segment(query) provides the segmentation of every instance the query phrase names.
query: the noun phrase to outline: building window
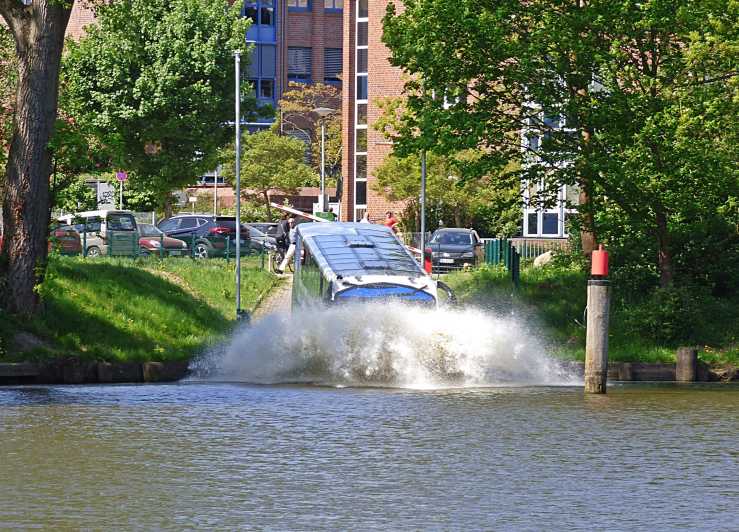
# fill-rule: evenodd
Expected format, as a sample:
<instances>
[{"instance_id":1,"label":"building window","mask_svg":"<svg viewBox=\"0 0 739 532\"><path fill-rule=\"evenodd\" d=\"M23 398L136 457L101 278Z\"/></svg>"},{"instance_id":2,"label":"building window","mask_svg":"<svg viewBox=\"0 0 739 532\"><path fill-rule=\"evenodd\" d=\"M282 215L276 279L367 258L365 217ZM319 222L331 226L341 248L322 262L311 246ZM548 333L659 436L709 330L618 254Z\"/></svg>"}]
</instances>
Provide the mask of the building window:
<instances>
[{"instance_id":1,"label":"building window","mask_svg":"<svg viewBox=\"0 0 739 532\"><path fill-rule=\"evenodd\" d=\"M324 8L325 10L336 11L343 10L343 0L324 0Z\"/></svg>"},{"instance_id":2,"label":"building window","mask_svg":"<svg viewBox=\"0 0 739 532\"><path fill-rule=\"evenodd\" d=\"M355 201L356 205L367 205L367 181L356 181L356 192Z\"/></svg>"},{"instance_id":3,"label":"building window","mask_svg":"<svg viewBox=\"0 0 739 532\"><path fill-rule=\"evenodd\" d=\"M362 76L357 76L357 80L356 99L358 100L362 100L366 101L368 97L368 78L366 74Z\"/></svg>"},{"instance_id":4,"label":"building window","mask_svg":"<svg viewBox=\"0 0 739 532\"><path fill-rule=\"evenodd\" d=\"M260 87L259 94L260 99L274 99L274 79L261 79L259 86Z\"/></svg>"},{"instance_id":5,"label":"building window","mask_svg":"<svg viewBox=\"0 0 739 532\"><path fill-rule=\"evenodd\" d=\"M356 88L354 141L354 193L353 197L354 205L353 212L355 221L361 219L366 212L367 206L367 143L368 133L367 126L368 72L368 0L356 0L357 12L355 54L356 71L355 78Z\"/></svg>"},{"instance_id":6,"label":"building window","mask_svg":"<svg viewBox=\"0 0 739 532\"><path fill-rule=\"evenodd\" d=\"M367 125L367 103L360 103L362 104L357 104L356 125Z\"/></svg>"},{"instance_id":7,"label":"building window","mask_svg":"<svg viewBox=\"0 0 739 532\"><path fill-rule=\"evenodd\" d=\"M288 0L287 4L290 11L306 11L310 10L311 6L310 0Z\"/></svg>"},{"instance_id":8,"label":"building window","mask_svg":"<svg viewBox=\"0 0 739 532\"><path fill-rule=\"evenodd\" d=\"M254 25L274 26L275 22L274 11L274 0L246 0L244 6L244 13L245 17L251 19Z\"/></svg>"},{"instance_id":9,"label":"building window","mask_svg":"<svg viewBox=\"0 0 739 532\"><path fill-rule=\"evenodd\" d=\"M288 77L290 81L303 82L309 82L311 79L312 65L312 49L307 47L288 47Z\"/></svg>"},{"instance_id":10,"label":"building window","mask_svg":"<svg viewBox=\"0 0 739 532\"><path fill-rule=\"evenodd\" d=\"M324 50L324 82L331 84L336 84L340 85L341 81L342 66L343 60L342 53L342 49L326 48Z\"/></svg>"}]
</instances>

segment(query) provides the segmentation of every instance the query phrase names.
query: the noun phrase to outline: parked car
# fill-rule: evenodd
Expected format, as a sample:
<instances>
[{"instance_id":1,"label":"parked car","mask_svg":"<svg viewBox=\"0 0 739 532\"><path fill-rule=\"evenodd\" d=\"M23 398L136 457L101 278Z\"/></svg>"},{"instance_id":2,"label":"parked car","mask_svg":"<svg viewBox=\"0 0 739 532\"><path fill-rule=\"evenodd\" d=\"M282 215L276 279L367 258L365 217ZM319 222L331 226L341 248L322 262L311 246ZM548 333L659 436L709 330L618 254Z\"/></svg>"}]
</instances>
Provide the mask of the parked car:
<instances>
[{"instance_id":1,"label":"parked car","mask_svg":"<svg viewBox=\"0 0 739 532\"><path fill-rule=\"evenodd\" d=\"M236 231L235 216L219 216L196 214L187 214L179 215L161 221L156 225L166 235L183 240L193 248L193 255L197 258L222 257L228 255L232 257L235 253L235 235ZM247 255L250 250L250 236L248 227L241 223L241 255Z\"/></svg>"},{"instance_id":2,"label":"parked car","mask_svg":"<svg viewBox=\"0 0 739 532\"><path fill-rule=\"evenodd\" d=\"M462 268L466 265L475 265L482 262L484 253L483 244L475 230L460 228L443 228L434 232L426 247L431 249L433 271L445 271Z\"/></svg>"},{"instance_id":3,"label":"parked car","mask_svg":"<svg viewBox=\"0 0 739 532\"><path fill-rule=\"evenodd\" d=\"M62 254L67 255L78 255L82 253L82 242L79 234L72 225L56 225L50 232L48 244L48 252L57 251ZM1 247L1 239L0 244Z\"/></svg>"},{"instance_id":4,"label":"parked car","mask_svg":"<svg viewBox=\"0 0 739 532\"><path fill-rule=\"evenodd\" d=\"M180 256L189 254L188 244L185 241L167 236L155 226L151 224L138 224L140 237L139 240L140 250L140 254L145 256L153 254L171 256Z\"/></svg>"},{"instance_id":5,"label":"parked car","mask_svg":"<svg viewBox=\"0 0 739 532\"><path fill-rule=\"evenodd\" d=\"M252 249L259 250L266 250L270 248L275 248L277 244L276 238L267 234L261 230L256 228L255 225L259 225L263 226L266 224L256 224L248 223L247 225L250 235Z\"/></svg>"},{"instance_id":6,"label":"parked car","mask_svg":"<svg viewBox=\"0 0 739 532\"><path fill-rule=\"evenodd\" d=\"M92 257L103 255L134 256L138 251L138 237L137 224L133 213L129 211L113 210L98 210L96 211L88 211L62 216L58 220L64 224L72 226L79 234L87 256Z\"/></svg>"},{"instance_id":7,"label":"parked car","mask_svg":"<svg viewBox=\"0 0 739 532\"><path fill-rule=\"evenodd\" d=\"M248 224L250 228L255 228L268 236L272 237L276 237L278 227L278 223L274 222L249 222Z\"/></svg>"},{"instance_id":8,"label":"parked car","mask_svg":"<svg viewBox=\"0 0 739 532\"><path fill-rule=\"evenodd\" d=\"M64 225L56 225L52 224L48 241L48 252L50 253L55 250L66 255L76 255L81 253L82 247L79 235L72 226ZM3 235L0 233L0 249L2 248L3 240Z\"/></svg>"}]
</instances>

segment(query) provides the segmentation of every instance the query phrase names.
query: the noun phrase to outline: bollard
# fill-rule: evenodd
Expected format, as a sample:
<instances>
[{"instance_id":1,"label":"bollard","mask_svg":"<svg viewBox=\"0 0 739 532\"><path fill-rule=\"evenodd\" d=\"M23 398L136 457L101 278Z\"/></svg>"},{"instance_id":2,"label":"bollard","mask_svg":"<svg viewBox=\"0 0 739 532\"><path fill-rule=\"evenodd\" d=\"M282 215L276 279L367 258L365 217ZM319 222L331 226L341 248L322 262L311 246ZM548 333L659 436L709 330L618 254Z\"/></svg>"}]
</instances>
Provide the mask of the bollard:
<instances>
[{"instance_id":1,"label":"bollard","mask_svg":"<svg viewBox=\"0 0 739 532\"><path fill-rule=\"evenodd\" d=\"M697 349L693 347L681 347L677 349L676 358L676 382L695 382L697 374Z\"/></svg>"},{"instance_id":2,"label":"bollard","mask_svg":"<svg viewBox=\"0 0 739 532\"><path fill-rule=\"evenodd\" d=\"M608 344L610 285L609 281L605 278L608 274L608 254L601 244L598 250L593 252L592 256L591 273L592 278L588 280L587 293L587 316L586 339L585 368L585 393L606 393L608 362Z\"/></svg>"},{"instance_id":3,"label":"bollard","mask_svg":"<svg viewBox=\"0 0 739 532\"><path fill-rule=\"evenodd\" d=\"M587 319L585 365L585 392L590 393L606 393L608 358L608 333L610 288L608 280L600 279L589 279L587 293Z\"/></svg>"}]
</instances>

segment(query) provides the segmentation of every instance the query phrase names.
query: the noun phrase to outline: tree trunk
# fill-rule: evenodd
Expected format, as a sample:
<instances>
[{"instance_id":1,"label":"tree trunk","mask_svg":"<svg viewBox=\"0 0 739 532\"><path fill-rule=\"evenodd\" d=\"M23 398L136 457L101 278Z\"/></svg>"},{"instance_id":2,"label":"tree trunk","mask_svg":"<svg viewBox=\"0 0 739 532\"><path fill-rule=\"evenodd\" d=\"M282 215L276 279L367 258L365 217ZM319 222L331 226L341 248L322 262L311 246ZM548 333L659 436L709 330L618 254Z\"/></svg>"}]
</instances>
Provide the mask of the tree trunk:
<instances>
[{"instance_id":1,"label":"tree trunk","mask_svg":"<svg viewBox=\"0 0 739 532\"><path fill-rule=\"evenodd\" d=\"M34 289L43 279L46 265L49 215L49 180L51 169L51 159L48 147L56 116L59 72L64 35L73 2L58 2L54 0L35 0L27 7L17 0L0 0L0 12L15 37L18 60L18 80L13 131L6 171L6 192L3 204L5 232L2 253L6 257L0 266L0 276L4 276L2 304L10 313L30 315L40 310L40 300Z\"/></svg>"},{"instance_id":2,"label":"tree trunk","mask_svg":"<svg viewBox=\"0 0 739 532\"><path fill-rule=\"evenodd\" d=\"M270 202L269 193L267 190L263 191L263 196L264 196L267 213L268 220L273 220Z\"/></svg>"},{"instance_id":3,"label":"tree trunk","mask_svg":"<svg viewBox=\"0 0 739 532\"><path fill-rule=\"evenodd\" d=\"M671 285L673 280L673 267L671 253L669 247L669 235L667 225L667 220L666 215L661 211L657 211L656 216L658 251L658 267L660 275L660 286L664 288Z\"/></svg>"},{"instance_id":4,"label":"tree trunk","mask_svg":"<svg viewBox=\"0 0 739 532\"><path fill-rule=\"evenodd\" d=\"M163 206L164 214L164 218L167 219L172 217L173 215L173 208L171 195L167 194Z\"/></svg>"}]
</instances>

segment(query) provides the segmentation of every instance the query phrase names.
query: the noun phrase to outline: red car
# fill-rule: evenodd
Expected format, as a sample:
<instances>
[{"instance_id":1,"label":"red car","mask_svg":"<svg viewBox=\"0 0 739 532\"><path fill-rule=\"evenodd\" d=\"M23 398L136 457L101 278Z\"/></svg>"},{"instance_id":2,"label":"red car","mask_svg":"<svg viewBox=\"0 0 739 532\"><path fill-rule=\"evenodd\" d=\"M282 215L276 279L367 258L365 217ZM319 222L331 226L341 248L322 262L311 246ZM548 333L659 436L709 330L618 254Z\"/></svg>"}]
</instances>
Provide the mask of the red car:
<instances>
[{"instance_id":1,"label":"red car","mask_svg":"<svg viewBox=\"0 0 739 532\"><path fill-rule=\"evenodd\" d=\"M174 256L189 255L189 250L187 244L182 240L166 236L165 234L152 224L138 224L138 228L140 236L139 240L140 254L145 256L154 254L159 255Z\"/></svg>"},{"instance_id":2,"label":"red car","mask_svg":"<svg viewBox=\"0 0 739 532\"><path fill-rule=\"evenodd\" d=\"M52 230L49 237L48 248L49 254L53 250L65 255L78 255L82 253L82 244L80 234L75 230L73 226L67 225L61 225Z\"/></svg>"},{"instance_id":3,"label":"red car","mask_svg":"<svg viewBox=\"0 0 739 532\"><path fill-rule=\"evenodd\" d=\"M64 255L78 255L82 253L82 245L80 235L72 226L66 225L61 225L51 230L49 235L48 244L48 252L57 251ZM0 248L2 248L3 236L0 234Z\"/></svg>"}]
</instances>

